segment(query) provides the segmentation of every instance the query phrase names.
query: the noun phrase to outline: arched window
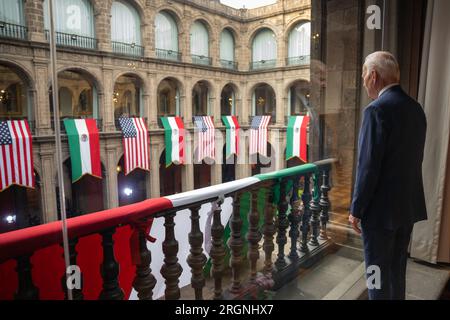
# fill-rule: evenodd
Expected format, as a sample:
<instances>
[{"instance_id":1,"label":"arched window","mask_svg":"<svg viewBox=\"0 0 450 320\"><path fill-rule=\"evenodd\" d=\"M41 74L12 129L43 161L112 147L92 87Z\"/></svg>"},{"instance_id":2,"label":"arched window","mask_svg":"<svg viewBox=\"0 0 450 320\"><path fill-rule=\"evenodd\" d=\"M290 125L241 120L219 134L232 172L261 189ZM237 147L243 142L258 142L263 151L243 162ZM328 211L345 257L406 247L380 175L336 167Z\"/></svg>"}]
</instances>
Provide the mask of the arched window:
<instances>
[{"instance_id":1,"label":"arched window","mask_svg":"<svg viewBox=\"0 0 450 320\"><path fill-rule=\"evenodd\" d=\"M222 116L227 115L236 115L235 104L236 104L235 100L235 93L233 88L232 85L228 84L223 89L221 95L221 114Z\"/></svg>"},{"instance_id":2,"label":"arched window","mask_svg":"<svg viewBox=\"0 0 450 320\"><path fill-rule=\"evenodd\" d=\"M181 60L181 57L178 51L179 50L178 43L178 29L177 24L175 20L170 13L162 11L157 14L155 20L155 26L156 56L162 59L177 60Z\"/></svg>"},{"instance_id":3,"label":"arched window","mask_svg":"<svg viewBox=\"0 0 450 320\"><path fill-rule=\"evenodd\" d=\"M10 24L24 26L25 22L23 6L23 0L0 0L0 21ZM14 27L12 26L5 26L0 29L0 35L10 36L9 31L13 31Z\"/></svg>"},{"instance_id":4,"label":"arched window","mask_svg":"<svg viewBox=\"0 0 450 320\"><path fill-rule=\"evenodd\" d=\"M302 65L310 63L310 51L311 25L310 21L305 23L300 23L293 28L289 35L288 58L288 65Z\"/></svg>"},{"instance_id":5,"label":"arched window","mask_svg":"<svg viewBox=\"0 0 450 320\"><path fill-rule=\"evenodd\" d=\"M220 58L222 67L232 69L236 69L236 64L234 63L235 59L235 43L233 35L230 30L226 29L224 29L221 34L220 41Z\"/></svg>"},{"instance_id":6,"label":"arched window","mask_svg":"<svg viewBox=\"0 0 450 320\"><path fill-rule=\"evenodd\" d=\"M199 21L195 21L191 28L190 35L190 44L192 60L193 63L200 64L211 65L211 60L209 57L209 38L208 31L206 27L203 23Z\"/></svg>"},{"instance_id":7,"label":"arched window","mask_svg":"<svg viewBox=\"0 0 450 320\"><path fill-rule=\"evenodd\" d=\"M253 93L252 98L252 116L263 115L271 115L271 123L274 123L276 120L276 99L275 92L271 86L266 84L261 84L256 86Z\"/></svg>"},{"instance_id":8,"label":"arched window","mask_svg":"<svg viewBox=\"0 0 450 320\"><path fill-rule=\"evenodd\" d=\"M141 116L142 94L141 85L141 81L136 77L132 75L123 75L118 78L115 84L113 93L114 115L116 120L122 116L131 117L137 117ZM117 122L115 126L119 127Z\"/></svg>"},{"instance_id":9,"label":"arched window","mask_svg":"<svg viewBox=\"0 0 450 320\"><path fill-rule=\"evenodd\" d=\"M41 190L40 186L41 184L39 175L35 172L35 182L36 184L34 189L22 187L23 186L13 185L6 189L0 192L0 233L3 233L32 226L42 224L42 219Z\"/></svg>"},{"instance_id":10,"label":"arched window","mask_svg":"<svg viewBox=\"0 0 450 320\"><path fill-rule=\"evenodd\" d=\"M122 156L118 164L117 169L117 182L118 190L119 206L129 205L138 202L143 201L147 198L146 191L146 171L139 169L134 170L127 175L124 174L124 157Z\"/></svg>"},{"instance_id":11,"label":"arched window","mask_svg":"<svg viewBox=\"0 0 450 320\"><path fill-rule=\"evenodd\" d=\"M111 32L112 48L114 52L133 55L142 55L143 51L141 46L141 24L139 15L136 9L128 3L123 1L114 1L111 10Z\"/></svg>"},{"instance_id":12,"label":"arched window","mask_svg":"<svg viewBox=\"0 0 450 320\"><path fill-rule=\"evenodd\" d=\"M97 178L89 175L85 175L80 179L73 183L72 184L71 177L72 168L70 157L63 164L63 177L65 196L65 201L68 218L82 215L103 210L105 207L105 201L104 194L106 194L105 171L104 165L101 163L102 179ZM58 217L60 220L59 195L59 185L56 186L56 191L58 207Z\"/></svg>"},{"instance_id":13,"label":"arched window","mask_svg":"<svg viewBox=\"0 0 450 320\"><path fill-rule=\"evenodd\" d=\"M266 28L259 31L253 40L252 49L252 62L251 69L272 68L276 66L277 52L277 43L275 35L271 30Z\"/></svg>"},{"instance_id":14,"label":"arched window","mask_svg":"<svg viewBox=\"0 0 450 320\"><path fill-rule=\"evenodd\" d=\"M203 81L198 81L193 89L192 98L193 116L205 116L209 115L210 111L209 91L209 87L207 82Z\"/></svg>"},{"instance_id":15,"label":"arched window","mask_svg":"<svg viewBox=\"0 0 450 320\"><path fill-rule=\"evenodd\" d=\"M31 106L28 86L14 70L8 67L0 65L0 120L15 119L21 119L26 118L33 121L32 117Z\"/></svg>"},{"instance_id":16,"label":"arched window","mask_svg":"<svg viewBox=\"0 0 450 320\"><path fill-rule=\"evenodd\" d=\"M94 11L90 0L59 0L53 2L55 7L54 16L56 21L55 30L57 32L56 43L63 46L72 46L93 49L97 47L95 36L94 19ZM48 0L44 0L44 25L46 30L50 30Z\"/></svg>"},{"instance_id":17,"label":"arched window","mask_svg":"<svg viewBox=\"0 0 450 320\"><path fill-rule=\"evenodd\" d=\"M158 117L175 116L180 116L180 97L179 88L177 82L172 79L169 78L162 80L158 87Z\"/></svg>"},{"instance_id":18,"label":"arched window","mask_svg":"<svg viewBox=\"0 0 450 320\"><path fill-rule=\"evenodd\" d=\"M163 150L160 157L159 162L160 189L160 196L166 196L171 195L182 192L182 174L181 170L182 166L178 165L172 164L168 167L166 167L166 150Z\"/></svg>"},{"instance_id":19,"label":"arched window","mask_svg":"<svg viewBox=\"0 0 450 320\"><path fill-rule=\"evenodd\" d=\"M288 100L288 107L289 105L288 115L305 115L308 111L310 95L310 86L309 82L300 80L294 83L289 89Z\"/></svg>"},{"instance_id":20,"label":"arched window","mask_svg":"<svg viewBox=\"0 0 450 320\"><path fill-rule=\"evenodd\" d=\"M96 87L82 74L75 71L66 70L58 73L58 79L60 103L59 109L61 118L98 118L98 97ZM50 108L51 113L53 116L53 100L51 94L49 94Z\"/></svg>"}]
</instances>

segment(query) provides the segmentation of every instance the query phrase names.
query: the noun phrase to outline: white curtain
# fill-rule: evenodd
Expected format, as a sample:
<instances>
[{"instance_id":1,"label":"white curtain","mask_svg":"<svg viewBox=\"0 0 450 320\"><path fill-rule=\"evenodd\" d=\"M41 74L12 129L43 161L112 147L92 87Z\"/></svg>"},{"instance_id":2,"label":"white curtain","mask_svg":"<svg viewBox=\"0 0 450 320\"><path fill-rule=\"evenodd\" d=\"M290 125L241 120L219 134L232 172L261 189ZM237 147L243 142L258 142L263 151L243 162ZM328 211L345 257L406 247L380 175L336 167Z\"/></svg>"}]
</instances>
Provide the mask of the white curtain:
<instances>
[{"instance_id":1,"label":"white curtain","mask_svg":"<svg viewBox=\"0 0 450 320\"><path fill-rule=\"evenodd\" d=\"M128 3L120 1L114 1L112 5L111 12L111 37L112 41L114 41L131 44L132 43L139 45L141 44L140 25L140 18L138 13L134 7Z\"/></svg>"},{"instance_id":2,"label":"white curtain","mask_svg":"<svg viewBox=\"0 0 450 320\"><path fill-rule=\"evenodd\" d=\"M449 226L443 225L444 217L444 201L450 201L445 193L446 173L450 168L448 161L450 130L450 35L448 28L448 12L450 12L450 0L435 0L429 2L428 8L427 27L425 34L427 38L424 45L419 101L424 107L428 123L427 137L423 167L423 173L428 219L415 225L411 245L411 257L433 263L440 261L449 263L443 259L448 259L448 252L442 259L438 253L445 247L447 251L450 245L443 240L448 237Z\"/></svg>"},{"instance_id":3,"label":"white curtain","mask_svg":"<svg viewBox=\"0 0 450 320\"><path fill-rule=\"evenodd\" d=\"M0 0L0 21L18 25L24 25L24 17L23 4L23 0Z\"/></svg>"},{"instance_id":4,"label":"white curtain","mask_svg":"<svg viewBox=\"0 0 450 320\"><path fill-rule=\"evenodd\" d=\"M156 16L155 25L156 49L170 50L178 52L178 30L176 22L170 14L165 12L159 12Z\"/></svg>"},{"instance_id":5,"label":"white curtain","mask_svg":"<svg viewBox=\"0 0 450 320\"><path fill-rule=\"evenodd\" d=\"M221 34L220 43L220 59L223 60L234 61L234 39L232 34L229 30L225 29L224 29Z\"/></svg>"},{"instance_id":6,"label":"white curtain","mask_svg":"<svg viewBox=\"0 0 450 320\"><path fill-rule=\"evenodd\" d=\"M208 32L204 24L199 21L195 21L191 28L190 36L190 40L191 54L200 56L204 56L209 57L209 39Z\"/></svg>"},{"instance_id":7,"label":"white curtain","mask_svg":"<svg viewBox=\"0 0 450 320\"><path fill-rule=\"evenodd\" d=\"M289 39L288 57L291 58L293 57L308 56L310 55L310 48L311 26L311 22L301 23L294 27L294 29L290 32Z\"/></svg>"},{"instance_id":8,"label":"white curtain","mask_svg":"<svg viewBox=\"0 0 450 320\"><path fill-rule=\"evenodd\" d=\"M253 41L253 57L252 61L273 60L277 59L277 44L275 34L269 29L264 29L259 31Z\"/></svg>"},{"instance_id":9,"label":"white curtain","mask_svg":"<svg viewBox=\"0 0 450 320\"><path fill-rule=\"evenodd\" d=\"M59 0L53 1L55 8L54 15L56 22L55 27L56 31L71 34L76 34L93 38L95 37L93 8L89 0ZM44 24L47 31L50 27L49 18L48 0L44 0Z\"/></svg>"}]
</instances>

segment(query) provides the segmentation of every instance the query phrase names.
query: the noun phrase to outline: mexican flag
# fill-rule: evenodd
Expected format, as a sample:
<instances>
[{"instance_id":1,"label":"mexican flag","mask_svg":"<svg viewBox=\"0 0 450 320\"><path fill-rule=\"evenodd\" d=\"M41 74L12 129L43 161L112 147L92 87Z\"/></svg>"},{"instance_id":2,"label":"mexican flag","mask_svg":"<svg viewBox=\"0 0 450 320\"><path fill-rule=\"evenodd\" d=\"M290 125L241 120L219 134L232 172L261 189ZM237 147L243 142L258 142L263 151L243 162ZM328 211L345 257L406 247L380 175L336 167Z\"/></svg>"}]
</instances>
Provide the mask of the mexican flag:
<instances>
[{"instance_id":1,"label":"mexican flag","mask_svg":"<svg viewBox=\"0 0 450 320\"><path fill-rule=\"evenodd\" d=\"M297 157L304 162L308 162L307 155L307 128L309 124L310 120L310 116L290 116L287 131L287 138L286 159L289 160L295 157Z\"/></svg>"},{"instance_id":2,"label":"mexican flag","mask_svg":"<svg viewBox=\"0 0 450 320\"><path fill-rule=\"evenodd\" d=\"M72 170L72 183L77 181L86 174L91 175L95 177L102 178L101 169L99 135L95 119L65 119L64 122L68 138Z\"/></svg>"},{"instance_id":3,"label":"mexican flag","mask_svg":"<svg viewBox=\"0 0 450 320\"><path fill-rule=\"evenodd\" d=\"M226 128L226 157L227 159L230 155L234 154L238 155L239 141L239 126L238 121L236 116L222 116L222 120Z\"/></svg>"},{"instance_id":4,"label":"mexican flag","mask_svg":"<svg viewBox=\"0 0 450 320\"><path fill-rule=\"evenodd\" d=\"M173 162L175 165L184 164L184 148L185 138L184 125L181 117L162 117L161 119L165 132L166 158L166 167L169 167Z\"/></svg>"}]
</instances>

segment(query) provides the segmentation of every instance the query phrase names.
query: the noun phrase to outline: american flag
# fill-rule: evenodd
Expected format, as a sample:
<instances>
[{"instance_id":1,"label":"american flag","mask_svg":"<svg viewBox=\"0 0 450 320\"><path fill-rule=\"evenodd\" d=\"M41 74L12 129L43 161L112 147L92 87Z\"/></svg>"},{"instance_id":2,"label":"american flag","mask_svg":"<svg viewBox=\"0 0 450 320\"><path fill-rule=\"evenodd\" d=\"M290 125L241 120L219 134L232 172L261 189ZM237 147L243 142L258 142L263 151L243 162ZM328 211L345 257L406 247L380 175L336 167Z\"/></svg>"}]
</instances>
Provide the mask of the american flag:
<instances>
[{"instance_id":1,"label":"american flag","mask_svg":"<svg viewBox=\"0 0 450 320\"><path fill-rule=\"evenodd\" d=\"M213 122L212 117L208 116L194 116L194 122L196 127L197 139L197 162L201 162L206 157L213 159L215 158L215 141L214 130L215 130Z\"/></svg>"},{"instance_id":2,"label":"american flag","mask_svg":"<svg viewBox=\"0 0 450 320\"><path fill-rule=\"evenodd\" d=\"M0 121L0 191L5 189L14 184L34 188L35 183L32 148L32 137L27 120L13 120L9 121Z\"/></svg>"},{"instance_id":3,"label":"american flag","mask_svg":"<svg viewBox=\"0 0 450 320\"><path fill-rule=\"evenodd\" d=\"M268 126L272 116L255 116L252 120L250 131L250 156L258 153L263 156L267 157Z\"/></svg>"},{"instance_id":4,"label":"american flag","mask_svg":"<svg viewBox=\"0 0 450 320\"><path fill-rule=\"evenodd\" d=\"M146 125L142 118L128 118L124 117L119 119L119 121L123 136L124 154L125 176L137 168L149 171L148 137L148 133Z\"/></svg>"}]
</instances>

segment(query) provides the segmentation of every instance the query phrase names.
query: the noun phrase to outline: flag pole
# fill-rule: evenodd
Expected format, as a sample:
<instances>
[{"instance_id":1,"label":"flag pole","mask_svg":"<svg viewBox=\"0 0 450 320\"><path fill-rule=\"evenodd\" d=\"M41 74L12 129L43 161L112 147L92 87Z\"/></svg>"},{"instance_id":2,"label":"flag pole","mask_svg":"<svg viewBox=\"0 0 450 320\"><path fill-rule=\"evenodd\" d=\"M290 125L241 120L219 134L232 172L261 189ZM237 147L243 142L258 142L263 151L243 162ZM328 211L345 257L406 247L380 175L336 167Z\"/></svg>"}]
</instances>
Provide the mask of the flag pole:
<instances>
[{"instance_id":1,"label":"flag pole","mask_svg":"<svg viewBox=\"0 0 450 320\"><path fill-rule=\"evenodd\" d=\"M57 174L59 186L59 198L62 226L62 232L65 264L66 268L65 277L66 275L66 280L67 300L73 300L72 289L67 284L67 271L70 264L69 249L67 225L67 219L65 203L65 197L63 175L62 155L60 123L59 108L58 85L57 71L56 40L56 36L54 22L54 0L48 1L50 21L49 39L50 47L51 78L53 109L53 116L55 135L57 170Z\"/></svg>"}]
</instances>

